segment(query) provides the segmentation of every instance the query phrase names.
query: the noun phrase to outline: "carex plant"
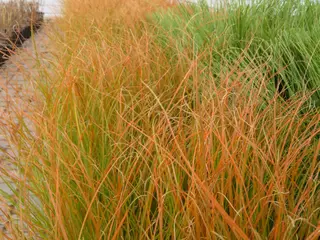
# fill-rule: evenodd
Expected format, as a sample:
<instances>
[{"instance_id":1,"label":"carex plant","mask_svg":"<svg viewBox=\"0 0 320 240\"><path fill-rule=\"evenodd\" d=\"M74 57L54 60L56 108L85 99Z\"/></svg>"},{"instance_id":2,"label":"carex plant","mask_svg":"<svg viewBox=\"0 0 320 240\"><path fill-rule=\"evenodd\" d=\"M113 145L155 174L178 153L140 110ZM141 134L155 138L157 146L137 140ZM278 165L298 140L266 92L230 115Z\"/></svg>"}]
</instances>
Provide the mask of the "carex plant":
<instances>
[{"instance_id":1,"label":"carex plant","mask_svg":"<svg viewBox=\"0 0 320 240\"><path fill-rule=\"evenodd\" d=\"M15 192L18 199L19 215L28 227L30 236L46 239L303 239L314 239L318 236L319 202L319 111L315 103L318 97L316 82L317 65L316 27L307 24L310 19L317 20L318 5L307 1L303 4L271 2L254 3L249 6L240 3L213 9L204 4L182 5L166 1L122 0L93 1L65 0L63 17L54 21L59 27L52 37L53 57L51 67L39 66L40 78L36 80L42 101L30 117L37 129L36 134L32 134L21 124L19 129L10 132L13 145L18 146L17 158L23 178L13 178L18 188ZM13 233L22 237L21 226L13 224ZM287 99L274 81L278 75ZM32 201L27 192L36 197L37 201Z\"/></svg>"}]
</instances>

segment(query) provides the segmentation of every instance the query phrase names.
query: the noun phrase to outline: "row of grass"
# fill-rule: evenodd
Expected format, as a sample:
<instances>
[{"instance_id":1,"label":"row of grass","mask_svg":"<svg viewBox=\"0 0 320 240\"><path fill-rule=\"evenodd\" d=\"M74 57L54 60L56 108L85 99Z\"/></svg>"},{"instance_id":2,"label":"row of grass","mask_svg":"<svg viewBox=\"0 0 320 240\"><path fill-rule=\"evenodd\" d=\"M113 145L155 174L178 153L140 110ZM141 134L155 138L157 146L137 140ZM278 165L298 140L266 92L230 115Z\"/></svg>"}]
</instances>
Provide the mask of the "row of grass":
<instances>
[{"instance_id":1,"label":"row of grass","mask_svg":"<svg viewBox=\"0 0 320 240\"><path fill-rule=\"evenodd\" d=\"M226 8L213 10L204 5L178 5L159 0L111 0L100 1L65 0L63 18L56 21L60 30L53 34L54 56L50 68L39 65L40 78L37 85L44 101L30 118L37 129L36 134L30 132L23 122L23 113L19 115L22 120L18 127L9 121L6 126L13 126L8 132L11 142L18 150L15 158L21 171L21 178L11 177L17 186L15 202L20 218L28 227L28 238L55 239L317 239L319 235L319 150L319 110L316 106L316 76L317 50L313 40L306 42L316 32L290 29L286 30L282 24L300 27L307 22L308 17L316 19L318 4L307 13L303 4L294 1L295 9L303 9L288 16L287 4L277 5L277 11L267 2L250 5L230 5ZM310 86L301 78L300 65L285 66L283 54L309 55L307 67ZM290 98L285 101L274 85L274 77L267 71L276 71L289 89ZM11 223L8 228L17 239L25 234L23 225ZM293 52L284 50L291 45L298 47ZM281 28L282 33L274 32Z\"/></svg>"},{"instance_id":2,"label":"row of grass","mask_svg":"<svg viewBox=\"0 0 320 240\"><path fill-rule=\"evenodd\" d=\"M36 17L36 13L39 9L39 2L34 1L32 2L24 0L14 0L4 1L0 0L0 44L2 40L6 40L12 36L10 34L14 31L14 26L22 28L30 24L32 17Z\"/></svg>"},{"instance_id":3,"label":"row of grass","mask_svg":"<svg viewBox=\"0 0 320 240\"><path fill-rule=\"evenodd\" d=\"M168 50L168 54L173 56L173 62L176 50L182 52L187 48L195 50L194 54L206 54L212 61L204 59L202 64L206 66L210 63L213 70L212 74L218 75L223 70L224 62L230 64L238 58L240 54L245 54L240 67L244 68L248 65L265 65L264 74L275 81L267 88L273 96L276 89L281 92L284 99L295 96L297 92L308 91L313 92L311 105L320 106L320 82L319 78L320 70L320 48L319 44L320 22L320 2L310 0L304 1L299 0L285 1L280 0L256 1L251 1L251 4L246 4L246 1L231 1L222 8L210 8L206 0L200 0L198 4L181 5L168 11L165 10L153 15L149 18L158 30L158 40L161 45Z\"/></svg>"}]
</instances>

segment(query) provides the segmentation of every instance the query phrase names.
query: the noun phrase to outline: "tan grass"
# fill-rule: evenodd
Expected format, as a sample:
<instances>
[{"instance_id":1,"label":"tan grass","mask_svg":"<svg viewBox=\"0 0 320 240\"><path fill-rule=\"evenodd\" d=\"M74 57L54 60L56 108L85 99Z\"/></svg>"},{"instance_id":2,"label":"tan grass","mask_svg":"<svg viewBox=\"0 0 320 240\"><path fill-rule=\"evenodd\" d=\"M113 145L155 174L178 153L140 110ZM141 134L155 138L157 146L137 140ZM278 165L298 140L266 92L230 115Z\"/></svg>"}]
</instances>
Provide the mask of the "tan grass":
<instances>
[{"instance_id":1,"label":"tan grass","mask_svg":"<svg viewBox=\"0 0 320 240\"><path fill-rule=\"evenodd\" d=\"M10 35L13 31L15 26L18 27L22 28L30 24L33 15L38 11L39 7L39 3L35 1L34 2L30 2L25 0L9 0L11 1L1 2L0 0L0 38L5 38L10 37Z\"/></svg>"}]
</instances>

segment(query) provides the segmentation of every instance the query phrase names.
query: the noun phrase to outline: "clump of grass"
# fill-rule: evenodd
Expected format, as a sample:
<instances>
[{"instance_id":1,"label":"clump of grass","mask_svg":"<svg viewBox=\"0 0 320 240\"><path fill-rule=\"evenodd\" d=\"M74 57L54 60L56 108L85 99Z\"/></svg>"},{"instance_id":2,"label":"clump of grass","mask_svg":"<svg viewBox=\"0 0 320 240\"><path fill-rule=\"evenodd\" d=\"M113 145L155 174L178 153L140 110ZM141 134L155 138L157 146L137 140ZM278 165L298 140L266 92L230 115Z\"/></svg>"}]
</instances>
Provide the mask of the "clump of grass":
<instances>
[{"instance_id":1,"label":"clump of grass","mask_svg":"<svg viewBox=\"0 0 320 240\"><path fill-rule=\"evenodd\" d=\"M204 65L210 63L214 65L213 74L217 74L221 70L220 65L222 58L228 60L229 64L236 60L240 53L246 51L246 57L242 60L242 65L266 63L265 74L275 82L268 87L274 94L275 89L282 93L283 98L287 99L293 96L298 92L305 91L313 92L312 105L320 106L319 74L320 64L319 58L320 52L319 43L320 17L320 5L318 1L307 1L295 0L291 1L273 0L253 1L249 4L244 1L233 1L224 8L210 8L205 1L200 1L200 4L182 4L169 11L160 11L149 18L154 23L159 33L158 43L169 51L174 50L182 51L186 48L192 48L198 53L210 51L208 54L212 55L212 62L204 61ZM212 49L208 49L208 45L212 46Z\"/></svg>"},{"instance_id":2,"label":"clump of grass","mask_svg":"<svg viewBox=\"0 0 320 240\"><path fill-rule=\"evenodd\" d=\"M39 10L39 2L34 1L32 2L24 0L11 0L6 2L0 1L0 41L5 40L10 37L10 35L14 30L14 26L22 28L30 24L33 18L34 18L38 15L36 14Z\"/></svg>"},{"instance_id":3,"label":"clump of grass","mask_svg":"<svg viewBox=\"0 0 320 240\"><path fill-rule=\"evenodd\" d=\"M190 46L182 48L173 41L165 43L166 48L159 45L159 39L163 36L157 25L150 23L148 16L157 10L168 11L172 6L160 1L113 0L83 2L79 0L67 0L64 5L65 16L58 25L64 34L55 36L57 61L50 69L40 68L42 76L38 84L44 98L44 104L31 118L38 130L35 137L22 122L10 132L12 143L18 146L17 159L23 177L13 179L18 187L16 193L20 219L24 221L33 235L45 239L294 239L314 239L318 236L319 202L319 113L317 108L302 111L311 95L300 91L286 102L282 102L276 92L271 98L268 87L270 79L264 74L266 63L243 64L248 58L244 50L232 61L223 55L219 61L224 67L217 71L215 55L195 50L196 42L192 37ZM215 47L215 42L208 42L206 48L210 53ZM16 235L20 226L13 226Z\"/></svg>"}]
</instances>

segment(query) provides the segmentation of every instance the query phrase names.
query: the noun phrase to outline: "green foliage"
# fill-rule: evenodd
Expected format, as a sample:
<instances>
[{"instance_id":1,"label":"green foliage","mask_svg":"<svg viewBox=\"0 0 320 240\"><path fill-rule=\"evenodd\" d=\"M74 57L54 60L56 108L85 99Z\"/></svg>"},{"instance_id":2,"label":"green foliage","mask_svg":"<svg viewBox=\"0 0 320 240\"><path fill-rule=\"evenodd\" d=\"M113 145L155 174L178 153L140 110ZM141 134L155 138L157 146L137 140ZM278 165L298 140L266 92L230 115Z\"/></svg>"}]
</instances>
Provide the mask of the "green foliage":
<instances>
[{"instance_id":1,"label":"green foliage","mask_svg":"<svg viewBox=\"0 0 320 240\"><path fill-rule=\"evenodd\" d=\"M150 22L154 24L158 34L158 43L169 51L184 51L184 49L193 49L195 56L199 54L212 54L214 62L210 64L217 65L222 64L222 58L224 64L230 64L236 60L240 54L244 54L243 65L252 65L253 61L257 65L264 63L267 69L264 76L271 78L277 74L280 78L287 95L291 97L300 91L313 92L312 101L313 105L319 106L320 102L319 80L320 58L319 38L320 30L320 3L313 1L307 1L303 4L300 0L288 1L266 1L253 2L250 6L243 2L234 2L223 8L209 8L206 3L181 5L168 11L161 11L154 14L150 17ZM221 68L214 68L213 75L221 72ZM271 94L274 95L275 85L270 85ZM203 64L209 64L205 58Z\"/></svg>"}]
</instances>

